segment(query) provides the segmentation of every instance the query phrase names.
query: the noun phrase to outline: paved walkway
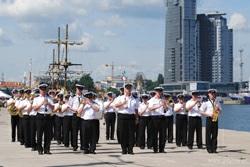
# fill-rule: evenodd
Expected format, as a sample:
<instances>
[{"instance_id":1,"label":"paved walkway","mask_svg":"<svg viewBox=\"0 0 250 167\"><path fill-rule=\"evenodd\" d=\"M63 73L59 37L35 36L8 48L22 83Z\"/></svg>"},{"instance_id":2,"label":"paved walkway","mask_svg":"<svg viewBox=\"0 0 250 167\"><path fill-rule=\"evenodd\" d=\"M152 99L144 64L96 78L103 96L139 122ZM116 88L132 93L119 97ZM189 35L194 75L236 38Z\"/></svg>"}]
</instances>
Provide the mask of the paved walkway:
<instances>
[{"instance_id":1,"label":"paved walkway","mask_svg":"<svg viewBox=\"0 0 250 167\"><path fill-rule=\"evenodd\" d=\"M80 151L74 152L70 149L64 148L63 146L59 146L54 142L52 142L51 151L53 155L40 155L36 152L31 152L30 149L26 149L17 142L13 143L10 142L10 117L6 110L2 109L0 113L0 167L3 166L7 167L16 166L34 167L38 166L55 167L68 167L91 166L132 166L155 167L159 166L174 167L182 166L189 167L213 167L217 166L222 167L234 166L250 167L250 133L225 130L219 130L219 143L218 154L209 154L204 150L199 150L195 148L191 151L186 148L187 147L178 148L173 144L167 144L166 147L167 154L156 154L152 153L152 150L141 150L137 148L134 149L135 155L121 155L121 151L120 146L114 142L108 142L104 140L105 136L104 127L101 123L101 133L100 144L97 145L96 155L83 155Z\"/></svg>"}]
</instances>

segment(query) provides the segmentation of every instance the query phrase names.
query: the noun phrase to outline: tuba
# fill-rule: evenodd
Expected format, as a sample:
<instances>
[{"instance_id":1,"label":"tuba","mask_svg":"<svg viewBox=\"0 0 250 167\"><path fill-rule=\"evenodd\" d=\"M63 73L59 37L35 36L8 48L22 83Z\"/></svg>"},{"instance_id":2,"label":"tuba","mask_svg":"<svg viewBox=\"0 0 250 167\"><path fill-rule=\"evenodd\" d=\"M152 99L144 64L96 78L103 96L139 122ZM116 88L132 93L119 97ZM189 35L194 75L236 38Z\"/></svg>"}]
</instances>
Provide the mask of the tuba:
<instances>
[{"instance_id":1,"label":"tuba","mask_svg":"<svg viewBox=\"0 0 250 167\"><path fill-rule=\"evenodd\" d=\"M7 108L7 109L11 116L17 116L19 114L17 108L15 107L15 103L11 103Z\"/></svg>"}]
</instances>

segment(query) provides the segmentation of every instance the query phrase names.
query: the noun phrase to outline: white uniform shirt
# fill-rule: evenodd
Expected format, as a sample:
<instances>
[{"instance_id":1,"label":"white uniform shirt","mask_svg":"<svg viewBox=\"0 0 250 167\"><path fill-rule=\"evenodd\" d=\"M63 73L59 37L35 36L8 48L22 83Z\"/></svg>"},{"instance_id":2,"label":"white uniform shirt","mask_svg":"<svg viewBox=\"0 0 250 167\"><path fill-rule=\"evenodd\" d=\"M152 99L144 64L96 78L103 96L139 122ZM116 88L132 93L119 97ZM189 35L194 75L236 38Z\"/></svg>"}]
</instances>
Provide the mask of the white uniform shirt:
<instances>
[{"instance_id":1,"label":"white uniform shirt","mask_svg":"<svg viewBox=\"0 0 250 167\"><path fill-rule=\"evenodd\" d=\"M141 114L144 110L145 111L141 116L146 117L150 116L150 112L148 111L149 110L145 108L147 107L147 104L143 103L145 102L140 102L142 103L139 103L138 112L139 113ZM146 109L146 111L145 110Z\"/></svg>"},{"instance_id":2,"label":"white uniform shirt","mask_svg":"<svg viewBox=\"0 0 250 167\"><path fill-rule=\"evenodd\" d=\"M209 115L211 118L213 114L213 106L212 101L208 100L208 101L202 103L201 108L200 106L200 111L205 113ZM214 106L216 106L220 108L220 110L222 110L221 105L217 99L214 101Z\"/></svg>"},{"instance_id":3,"label":"white uniform shirt","mask_svg":"<svg viewBox=\"0 0 250 167\"><path fill-rule=\"evenodd\" d=\"M7 100L7 106L8 106L13 103L15 103L15 102L14 98L11 98Z\"/></svg>"},{"instance_id":4,"label":"white uniform shirt","mask_svg":"<svg viewBox=\"0 0 250 167\"><path fill-rule=\"evenodd\" d=\"M68 102L62 105L62 110L65 112L63 112L63 116L73 116L74 112L73 114L73 111L68 108L70 105L69 103L71 102ZM66 111L64 111L64 110L65 110Z\"/></svg>"},{"instance_id":5,"label":"white uniform shirt","mask_svg":"<svg viewBox=\"0 0 250 167\"><path fill-rule=\"evenodd\" d=\"M158 98L153 97L148 101L149 105L149 108L156 106L161 105L162 101L162 99L158 99ZM164 108L162 105L161 107L153 111L150 111L152 116L159 116L164 115Z\"/></svg>"},{"instance_id":6,"label":"white uniform shirt","mask_svg":"<svg viewBox=\"0 0 250 167\"><path fill-rule=\"evenodd\" d=\"M20 100L19 107L22 108L24 107L23 111L22 109L22 114L25 115L29 115L28 109L31 107L31 104L29 100L27 99L25 99L21 101Z\"/></svg>"},{"instance_id":7,"label":"white uniform shirt","mask_svg":"<svg viewBox=\"0 0 250 167\"><path fill-rule=\"evenodd\" d=\"M176 103L174 106L174 112L175 110L176 114L187 115L187 113L185 107L184 108L183 104L179 103ZM180 108L182 109L178 112L176 112L178 108L179 109Z\"/></svg>"},{"instance_id":8,"label":"white uniform shirt","mask_svg":"<svg viewBox=\"0 0 250 167\"><path fill-rule=\"evenodd\" d=\"M97 98L94 102L99 105L100 108L98 112L95 113L96 119L100 119L99 120L103 118L104 106L104 104L102 100L98 99Z\"/></svg>"},{"instance_id":9,"label":"white uniform shirt","mask_svg":"<svg viewBox=\"0 0 250 167\"><path fill-rule=\"evenodd\" d=\"M107 109L106 108L105 111L103 112L107 113L111 113L115 112L115 109L112 104L115 102L113 101ZM105 101L104 104L104 108L105 108L107 107L110 102L109 100L107 101Z\"/></svg>"},{"instance_id":10,"label":"white uniform shirt","mask_svg":"<svg viewBox=\"0 0 250 167\"><path fill-rule=\"evenodd\" d=\"M195 117L201 117L201 114L197 103L195 106L188 111L188 116ZM194 99L189 99L191 100L187 101L186 106L186 108L188 108L194 105L196 101L192 100Z\"/></svg>"},{"instance_id":11,"label":"white uniform shirt","mask_svg":"<svg viewBox=\"0 0 250 167\"><path fill-rule=\"evenodd\" d=\"M96 118L96 113L92 107L88 104L86 104L83 109L83 111L81 115L81 118L85 120L95 120ZM94 105L98 105L96 102ZM83 105L82 103L81 105Z\"/></svg>"},{"instance_id":12,"label":"white uniform shirt","mask_svg":"<svg viewBox=\"0 0 250 167\"><path fill-rule=\"evenodd\" d=\"M59 107L61 107L61 111L59 112L60 111L55 112L55 115L59 117L63 117L64 115L62 111L62 105ZM57 102L54 106L54 109L58 109L60 104L58 103Z\"/></svg>"},{"instance_id":13,"label":"white uniform shirt","mask_svg":"<svg viewBox=\"0 0 250 167\"><path fill-rule=\"evenodd\" d=\"M17 98L15 101L15 107L18 108L19 108L22 100L21 98Z\"/></svg>"},{"instance_id":14,"label":"white uniform shirt","mask_svg":"<svg viewBox=\"0 0 250 167\"><path fill-rule=\"evenodd\" d=\"M164 116L172 116L173 114L173 107L169 107L166 109L166 113L164 113Z\"/></svg>"},{"instance_id":15,"label":"white uniform shirt","mask_svg":"<svg viewBox=\"0 0 250 167\"><path fill-rule=\"evenodd\" d=\"M71 100L71 104L70 104L72 109L75 110L73 112L75 113L80 105L81 100L83 99L82 95L78 96L80 95L78 95L74 96Z\"/></svg>"},{"instance_id":16,"label":"white uniform shirt","mask_svg":"<svg viewBox=\"0 0 250 167\"><path fill-rule=\"evenodd\" d=\"M41 96L39 96L35 98L34 97L33 106L35 106L40 105L44 100L46 97L48 100L48 104L49 102L52 106L53 104L53 103L52 99L48 96L42 97L44 96L39 95ZM37 113L44 114L51 114L52 112L51 108L48 106L43 105L40 107L41 108L37 110Z\"/></svg>"},{"instance_id":17,"label":"white uniform shirt","mask_svg":"<svg viewBox=\"0 0 250 167\"><path fill-rule=\"evenodd\" d=\"M123 107L121 107L118 111L118 113L125 114L135 114L135 112L138 108L138 104L136 99L132 96L128 97L129 96L122 95L121 97L120 95L116 102L117 103L122 103L126 101L127 101L127 104L124 104Z\"/></svg>"}]
</instances>

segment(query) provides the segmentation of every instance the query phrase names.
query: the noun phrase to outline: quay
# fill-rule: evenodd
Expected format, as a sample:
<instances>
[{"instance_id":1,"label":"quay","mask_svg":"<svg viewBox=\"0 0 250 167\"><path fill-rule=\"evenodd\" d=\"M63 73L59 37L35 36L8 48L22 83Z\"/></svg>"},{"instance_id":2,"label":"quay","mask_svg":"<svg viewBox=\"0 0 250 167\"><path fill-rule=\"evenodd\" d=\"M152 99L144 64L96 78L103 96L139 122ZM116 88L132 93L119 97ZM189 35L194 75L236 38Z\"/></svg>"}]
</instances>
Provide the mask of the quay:
<instances>
[{"instance_id":1,"label":"quay","mask_svg":"<svg viewBox=\"0 0 250 167\"><path fill-rule=\"evenodd\" d=\"M0 115L0 167L16 167L14 166L23 167L21 166L30 167L70 167L93 166L101 166L103 167L108 166L155 167L176 167L180 166L191 167L236 167L250 167L250 132L244 132L220 129L219 131L218 144L218 154L208 154L205 149L201 150L196 149L196 145L191 151L186 147L176 147L175 143L170 144L166 144L166 153L153 153L153 151L148 149L142 150L136 147L134 149L134 155L122 155L120 145L115 141L105 141L105 128L101 121L100 126L100 140L96 150L97 155L85 155L80 151L74 152L70 149L56 144L56 142L52 141L51 149L52 155L40 155L36 152L32 152L31 149L27 149L20 145L18 141L12 144L10 134L11 129L9 113L3 108L1 108ZM203 143L205 143L205 129L203 129Z\"/></svg>"}]
</instances>

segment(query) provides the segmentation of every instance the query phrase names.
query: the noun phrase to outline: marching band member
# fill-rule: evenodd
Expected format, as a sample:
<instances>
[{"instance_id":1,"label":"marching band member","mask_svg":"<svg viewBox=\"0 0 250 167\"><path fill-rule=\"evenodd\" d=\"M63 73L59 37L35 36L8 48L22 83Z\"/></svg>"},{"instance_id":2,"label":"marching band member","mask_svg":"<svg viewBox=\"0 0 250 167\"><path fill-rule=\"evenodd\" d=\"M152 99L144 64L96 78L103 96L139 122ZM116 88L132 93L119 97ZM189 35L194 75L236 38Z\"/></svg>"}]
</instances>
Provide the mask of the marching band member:
<instances>
[{"instance_id":1,"label":"marching band member","mask_svg":"<svg viewBox=\"0 0 250 167\"><path fill-rule=\"evenodd\" d=\"M189 149L191 149L193 148L194 134L196 131L196 137L197 147L200 149L202 149L202 122L201 115L199 110L201 106L201 100L198 96L198 92L197 91L193 91L192 93L192 97L189 101L188 100L186 104L186 108L188 111L188 116L189 120L188 127L188 141L187 145Z\"/></svg>"},{"instance_id":2,"label":"marching band member","mask_svg":"<svg viewBox=\"0 0 250 167\"><path fill-rule=\"evenodd\" d=\"M165 101L166 99L166 107L164 112L166 128L166 139L168 142L169 143L173 143L173 124L174 120L173 122L174 117L173 113L174 101L172 99L170 94L163 93L165 94L163 94Z\"/></svg>"},{"instance_id":3,"label":"marching band member","mask_svg":"<svg viewBox=\"0 0 250 167\"><path fill-rule=\"evenodd\" d=\"M135 142L135 125L137 109L136 107L138 106L137 101L132 95L131 93L132 89L132 84L125 84L124 89L124 95L120 96L119 99L116 100L115 107L118 108L119 132L120 142L122 150L122 154L132 154L133 156L133 149Z\"/></svg>"},{"instance_id":4,"label":"marching band member","mask_svg":"<svg viewBox=\"0 0 250 167\"><path fill-rule=\"evenodd\" d=\"M145 131L147 128L147 143L148 145L149 141L151 135L150 130L153 130L148 127L150 120L150 113L148 109L148 105L149 95L145 94L142 94L141 97L142 101L139 105L138 109L139 121L139 141L138 143L140 148L143 149L145 148Z\"/></svg>"},{"instance_id":5,"label":"marching band member","mask_svg":"<svg viewBox=\"0 0 250 167\"><path fill-rule=\"evenodd\" d=\"M46 154L51 154L50 149L50 145L52 137L51 130L51 126L50 113L51 115L53 108L54 110L54 105L52 99L48 96L47 95L47 89L48 85L44 83L41 83L39 86L40 95L38 97L34 98L33 104L32 106L35 112L36 110L37 114L37 147L39 155ZM42 139L44 135L44 147L42 147Z\"/></svg>"},{"instance_id":6,"label":"marching band member","mask_svg":"<svg viewBox=\"0 0 250 167\"><path fill-rule=\"evenodd\" d=\"M207 102L203 102L200 108L201 113L207 117L206 120L206 148L209 154L210 153L217 153L217 145L218 127L218 116L222 109L220 104L216 97L216 95L217 91L214 89L209 89L208 92L208 100Z\"/></svg>"},{"instance_id":7,"label":"marching band member","mask_svg":"<svg viewBox=\"0 0 250 167\"><path fill-rule=\"evenodd\" d=\"M176 144L179 148L182 144L182 146L187 146L187 129L188 119L186 110L185 105L184 95L183 94L179 94L178 96L177 94L178 101L179 102L174 105L174 110L176 113Z\"/></svg>"},{"instance_id":8,"label":"marching band member","mask_svg":"<svg viewBox=\"0 0 250 167\"><path fill-rule=\"evenodd\" d=\"M57 144L60 145L63 141L63 115L64 117L62 110L62 106L64 103L63 99L64 97L62 93L58 93L60 94L57 94L57 100L58 102L54 105L54 109L53 112L54 112L56 116L55 117L55 140L57 140Z\"/></svg>"},{"instance_id":9,"label":"marching band member","mask_svg":"<svg viewBox=\"0 0 250 167\"><path fill-rule=\"evenodd\" d=\"M100 107L93 99L93 93L91 92L89 92L84 95L85 97L86 98L82 100L80 105L77 111L80 115L81 119L81 125L82 137L81 148L83 148L84 152L84 154L90 154L88 153L95 154L96 154L95 149L96 151L96 145L97 135L96 130L97 132L96 119L95 121L96 117L95 114L100 111Z\"/></svg>"},{"instance_id":10,"label":"marching band member","mask_svg":"<svg viewBox=\"0 0 250 167\"><path fill-rule=\"evenodd\" d=\"M15 142L16 140L16 135L18 140L20 138L19 133L19 117L17 109L15 106L15 101L18 97L17 96L18 91L15 89L13 89L12 92L13 97L8 100L7 103L7 109L11 116L11 136L12 140L10 141Z\"/></svg>"},{"instance_id":11,"label":"marching band member","mask_svg":"<svg viewBox=\"0 0 250 167\"><path fill-rule=\"evenodd\" d=\"M63 105L62 104L63 120L63 142L65 147L69 147L69 141L71 141L71 145L72 147L74 146L72 136L72 119L74 114L70 108L70 95L66 95L65 97L65 101Z\"/></svg>"},{"instance_id":12,"label":"marching band member","mask_svg":"<svg viewBox=\"0 0 250 167\"><path fill-rule=\"evenodd\" d=\"M148 108L151 114L152 130L152 136L153 134L152 140L152 144L154 153L157 153L158 151L161 153L165 153L165 141L166 131L164 117L164 112L165 102L162 98L163 88L161 87L158 87L154 88L155 92L155 96L151 98L148 102L149 103L149 107ZM158 142L158 138L159 140L159 145ZM159 139L158 137L159 134Z\"/></svg>"},{"instance_id":13,"label":"marching band member","mask_svg":"<svg viewBox=\"0 0 250 167\"><path fill-rule=\"evenodd\" d=\"M108 92L107 95L107 100L108 101L104 102L104 107L105 111L104 114L106 126L106 140L114 140L114 136L115 126L116 116L115 109L113 105L114 100L114 96L112 92Z\"/></svg>"},{"instance_id":14,"label":"marching band member","mask_svg":"<svg viewBox=\"0 0 250 167\"><path fill-rule=\"evenodd\" d=\"M31 143L30 130L30 118L29 114L32 108L32 105L30 101L30 95L31 91L30 89L26 89L24 92L24 96L22 101L20 103L18 107L18 109L22 114L21 113L22 117L22 123L24 139L24 143L26 148L31 147Z\"/></svg>"}]
</instances>

